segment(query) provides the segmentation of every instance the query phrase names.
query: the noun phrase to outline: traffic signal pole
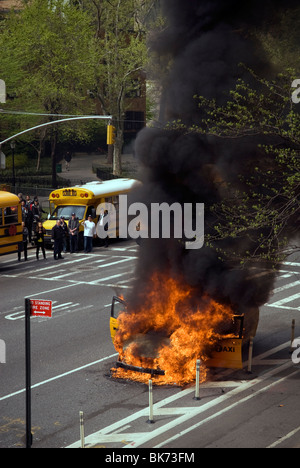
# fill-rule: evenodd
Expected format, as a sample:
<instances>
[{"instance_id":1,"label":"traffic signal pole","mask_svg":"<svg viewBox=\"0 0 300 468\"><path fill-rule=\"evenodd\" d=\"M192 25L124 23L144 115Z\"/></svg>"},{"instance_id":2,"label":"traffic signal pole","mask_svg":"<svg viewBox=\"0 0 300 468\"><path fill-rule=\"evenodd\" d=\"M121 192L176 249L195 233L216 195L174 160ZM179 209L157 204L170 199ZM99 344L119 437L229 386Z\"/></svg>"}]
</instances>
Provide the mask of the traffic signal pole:
<instances>
[{"instance_id":1,"label":"traffic signal pole","mask_svg":"<svg viewBox=\"0 0 300 468\"><path fill-rule=\"evenodd\" d=\"M92 119L109 120L113 117L111 116L92 115L90 116L82 116L66 118L58 120L51 121L25 130L14 135L2 141L0 141L0 146L10 141L22 135L37 129L44 127L61 123L69 121L82 120ZM1 114L1 110L0 108L0 112Z\"/></svg>"}]
</instances>

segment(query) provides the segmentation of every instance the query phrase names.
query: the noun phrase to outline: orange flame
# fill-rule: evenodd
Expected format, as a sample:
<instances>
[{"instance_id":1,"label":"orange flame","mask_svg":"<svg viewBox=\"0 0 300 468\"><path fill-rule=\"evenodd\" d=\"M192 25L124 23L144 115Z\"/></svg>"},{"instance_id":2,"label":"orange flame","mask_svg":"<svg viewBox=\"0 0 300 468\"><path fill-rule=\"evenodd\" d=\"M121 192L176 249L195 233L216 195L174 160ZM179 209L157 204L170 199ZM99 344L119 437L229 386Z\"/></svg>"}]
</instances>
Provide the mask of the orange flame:
<instances>
[{"instance_id":1,"label":"orange flame","mask_svg":"<svg viewBox=\"0 0 300 468\"><path fill-rule=\"evenodd\" d=\"M207 379L207 370L205 364L214 345L220 338L224 338L224 331L227 323L232 323L233 311L229 306L221 305L208 296L197 297L193 289L171 278L156 273L152 279L150 285L150 293L146 295L143 307L136 310L130 310L121 314L118 319L119 327L114 343L119 355L120 360L126 364L139 367L164 370L165 375L158 375L154 377L154 383L162 385L167 384L175 384L181 386L193 382L196 375L196 360L200 359L202 363L200 373L200 383ZM148 382L149 375L117 368L114 375L120 378L127 378L142 382Z\"/></svg>"}]
</instances>

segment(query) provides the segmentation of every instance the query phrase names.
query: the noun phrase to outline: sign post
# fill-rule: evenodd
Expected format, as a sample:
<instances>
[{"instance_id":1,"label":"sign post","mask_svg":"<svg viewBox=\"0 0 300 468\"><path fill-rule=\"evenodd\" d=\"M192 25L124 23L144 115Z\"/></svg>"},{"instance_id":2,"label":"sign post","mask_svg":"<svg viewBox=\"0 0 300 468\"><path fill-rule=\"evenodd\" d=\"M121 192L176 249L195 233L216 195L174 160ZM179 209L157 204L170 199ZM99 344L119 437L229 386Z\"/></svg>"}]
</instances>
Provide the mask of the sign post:
<instances>
[{"instance_id":1,"label":"sign post","mask_svg":"<svg viewBox=\"0 0 300 468\"><path fill-rule=\"evenodd\" d=\"M32 444L31 421L31 341L30 318L31 316L42 317L52 317L52 301L36 300L31 300L27 298L25 300L25 361L26 397L26 448L31 448Z\"/></svg>"},{"instance_id":2,"label":"sign post","mask_svg":"<svg viewBox=\"0 0 300 468\"><path fill-rule=\"evenodd\" d=\"M25 299L25 344L26 366L26 448L31 448L32 443L31 422L31 351L30 328L30 320L31 306L30 299Z\"/></svg>"}]
</instances>

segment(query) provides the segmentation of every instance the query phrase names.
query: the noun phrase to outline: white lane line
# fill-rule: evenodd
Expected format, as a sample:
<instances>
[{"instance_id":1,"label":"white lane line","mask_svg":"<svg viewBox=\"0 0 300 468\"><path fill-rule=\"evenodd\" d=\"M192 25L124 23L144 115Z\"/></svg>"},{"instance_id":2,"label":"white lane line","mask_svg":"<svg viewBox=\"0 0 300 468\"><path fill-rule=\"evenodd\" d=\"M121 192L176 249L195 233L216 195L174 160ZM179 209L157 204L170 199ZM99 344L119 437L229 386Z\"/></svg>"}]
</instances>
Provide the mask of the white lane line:
<instances>
[{"instance_id":1,"label":"white lane line","mask_svg":"<svg viewBox=\"0 0 300 468\"><path fill-rule=\"evenodd\" d=\"M291 296L289 296L283 299L272 303L268 303L269 308L270 307L279 308L283 308L284 306L284 304L286 304L290 302L294 301L298 299L300 299L300 293L298 293ZM294 310L294 307L290 307L293 308Z\"/></svg>"},{"instance_id":2,"label":"white lane line","mask_svg":"<svg viewBox=\"0 0 300 468\"><path fill-rule=\"evenodd\" d=\"M98 280L93 281L86 283L89 284L98 285L100 283L113 279L124 276L126 273L122 272L124 273L121 273L107 277L98 279Z\"/></svg>"},{"instance_id":3,"label":"white lane line","mask_svg":"<svg viewBox=\"0 0 300 468\"><path fill-rule=\"evenodd\" d=\"M71 271L73 272L66 273L66 270L62 270L64 273L61 275L53 277L54 280L59 280L67 277L70 276L80 273L81 272L77 272Z\"/></svg>"},{"instance_id":4,"label":"white lane line","mask_svg":"<svg viewBox=\"0 0 300 468\"><path fill-rule=\"evenodd\" d=\"M280 438L280 439L276 441L272 444L265 448L273 448L284 442L286 440L292 437L298 432L300 431L300 425L299 427L289 433L285 436Z\"/></svg>"},{"instance_id":5,"label":"white lane line","mask_svg":"<svg viewBox=\"0 0 300 468\"><path fill-rule=\"evenodd\" d=\"M72 370L54 377L38 383L34 385L32 385L32 389L40 387L44 385L75 373L103 362L117 356L118 354L116 353L85 365ZM2 401L23 393L27 390L25 388L18 391L2 397L0 397L0 401Z\"/></svg>"},{"instance_id":6,"label":"white lane line","mask_svg":"<svg viewBox=\"0 0 300 468\"><path fill-rule=\"evenodd\" d=\"M273 293L276 294L283 291L300 285L300 280L296 281L292 283L289 283L283 286L277 288L273 290Z\"/></svg>"},{"instance_id":7,"label":"white lane line","mask_svg":"<svg viewBox=\"0 0 300 468\"><path fill-rule=\"evenodd\" d=\"M133 289L133 286L122 285L118 283L119 284L112 284L106 283L100 284L102 283L97 283L97 286L106 287L110 287L111 289L115 289L119 288L120 289Z\"/></svg>"},{"instance_id":8,"label":"white lane line","mask_svg":"<svg viewBox=\"0 0 300 468\"><path fill-rule=\"evenodd\" d=\"M121 263L127 262L133 260L133 257L129 257L115 262L107 263L109 264L100 265L99 268L106 268L112 266L114 266Z\"/></svg>"},{"instance_id":9,"label":"white lane line","mask_svg":"<svg viewBox=\"0 0 300 468\"><path fill-rule=\"evenodd\" d=\"M65 289L77 286L77 284L72 284L74 283L63 286L48 290L34 294L29 295L31 296L26 296L26 298L30 298L43 295L54 292Z\"/></svg>"},{"instance_id":10,"label":"white lane line","mask_svg":"<svg viewBox=\"0 0 300 468\"><path fill-rule=\"evenodd\" d=\"M273 382L228 406L219 411L184 430L155 446L154 448L159 448L174 441L181 437L198 428L204 424L216 418L233 409L239 405L244 403L262 393L290 378L299 373L300 369L286 376L285 376L280 379ZM261 381L260 379L256 379L246 384L243 389L243 385L232 391L227 394L228 398L232 395L239 393L244 390L248 387L250 388ZM140 439L138 443L134 445L135 448L141 445L147 441L147 437L145 440ZM281 370L291 366L291 363L288 363L280 367ZM264 375L262 380L265 380L267 375L268 377L274 373L270 373ZM185 416L185 420L190 418ZM126 448L131 447L129 446L131 445L123 447ZM224 396L223 400L227 399ZM220 399L223 397L219 397ZM149 434L148 437L149 440Z\"/></svg>"},{"instance_id":11,"label":"white lane line","mask_svg":"<svg viewBox=\"0 0 300 468\"><path fill-rule=\"evenodd\" d=\"M283 262L284 265L293 266L295 266L300 267L300 263L298 262L299 263L295 262Z\"/></svg>"}]
</instances>

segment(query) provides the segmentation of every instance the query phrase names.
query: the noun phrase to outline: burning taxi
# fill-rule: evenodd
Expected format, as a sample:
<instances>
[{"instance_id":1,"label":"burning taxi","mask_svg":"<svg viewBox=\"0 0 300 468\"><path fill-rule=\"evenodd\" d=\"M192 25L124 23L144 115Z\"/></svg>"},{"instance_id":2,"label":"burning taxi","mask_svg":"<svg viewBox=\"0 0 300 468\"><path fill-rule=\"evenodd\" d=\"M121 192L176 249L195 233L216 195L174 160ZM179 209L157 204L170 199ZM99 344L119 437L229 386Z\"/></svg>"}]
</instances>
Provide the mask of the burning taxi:
<instances>
[{"instance_id":1,"label":"burning taxi","mask_svg":"<svg viewBox=\"0 0 300 468\"><path fill-rule=\"evenodd\" d=\"M188 289L177 285L175 280L168 279L165 284L159 283L163 291L164 300L159 304L153 302L153 298L146 298L144 306L137 310L129 310L125 299L114 296L111 308L110 327L111 337L119 356L114 372L115 376L146 382L150 375L155 376L155 382L159 384L172 384L183 385L193 381L195 377L195 364L197 359L201 358L201 381L205 381L210 367L216 367L238 369L242 369L242 347L244 335L244 315L234 314L231 307L222 305L208 297L202 297L199 301L199 307L191 309L190 296ZM127 370L135 372L128 374Z\"/></svg>"}]
</instances>

